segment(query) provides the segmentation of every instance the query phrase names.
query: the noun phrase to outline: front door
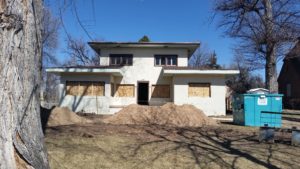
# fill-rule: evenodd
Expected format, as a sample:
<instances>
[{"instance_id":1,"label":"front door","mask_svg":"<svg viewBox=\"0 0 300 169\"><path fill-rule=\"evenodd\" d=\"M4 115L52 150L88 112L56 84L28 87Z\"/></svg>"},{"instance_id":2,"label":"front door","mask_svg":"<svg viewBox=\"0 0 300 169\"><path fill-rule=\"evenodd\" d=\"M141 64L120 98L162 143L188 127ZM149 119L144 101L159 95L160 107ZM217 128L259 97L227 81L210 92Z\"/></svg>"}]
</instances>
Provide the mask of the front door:
<instances>
[{"instance_id":1,"label":"front door","mask_svg":"<svg viewBox=\"0 0 300 169\"><path fill-rule=\"evenodd\" d=\"M138 104L143 105L148 105L148 101L149 89L149 83L147 82L138 82L138 101L137 99Z\"/></svg>"}]
</instances>

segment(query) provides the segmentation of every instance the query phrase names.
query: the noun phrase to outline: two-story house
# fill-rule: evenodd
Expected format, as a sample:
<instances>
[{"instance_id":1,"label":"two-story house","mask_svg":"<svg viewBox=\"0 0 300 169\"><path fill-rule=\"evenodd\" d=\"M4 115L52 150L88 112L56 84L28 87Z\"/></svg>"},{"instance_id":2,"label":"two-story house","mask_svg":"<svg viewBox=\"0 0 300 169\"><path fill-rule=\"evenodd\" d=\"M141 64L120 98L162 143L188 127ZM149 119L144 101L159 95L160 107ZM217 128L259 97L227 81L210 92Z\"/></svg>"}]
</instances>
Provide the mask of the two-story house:
<instances>
[{"instance_id":1,"label":"two-story house","mask_svg":"<svg viewBox=\"0 0 300 169\"><path fill-rule=\"evenodd\" d=\"M236 70L209 70L197 69L188 67L188 60L199 46L201 43L160 43L148 42L144 43L126 42L89 42L89 45L100 55L100 65L92 67L70 67L48 68L46 72L57 73L60 77L60 83L59 87L60 101L59 106L66 106L76 112L80 111L101 114L111 114L130 104L157 105L161 105L167 102L172 102L178 105L187 104L191 104L202 110L208 115L225 115L225 98L226 93L225 80L227 76L235 75L240 72Z\"/></svg>"}]
</instances>

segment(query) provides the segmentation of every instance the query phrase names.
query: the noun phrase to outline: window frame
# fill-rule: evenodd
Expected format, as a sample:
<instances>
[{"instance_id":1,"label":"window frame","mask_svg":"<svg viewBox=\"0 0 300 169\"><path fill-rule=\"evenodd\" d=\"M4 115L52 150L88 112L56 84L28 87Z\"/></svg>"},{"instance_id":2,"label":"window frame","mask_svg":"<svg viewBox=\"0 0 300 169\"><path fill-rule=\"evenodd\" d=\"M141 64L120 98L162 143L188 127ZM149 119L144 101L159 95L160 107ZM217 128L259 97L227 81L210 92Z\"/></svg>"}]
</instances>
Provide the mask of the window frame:
<instances>
[{"instance_id":1,"label":"window frame","mask_svg":"<svg viewBox=\"0 0 300 169\"><path fill-rule=\"evenodd\" d=\"M161 67L177 67L178 65L178 55L174 54L155 54L154 57L154 66ZM157 61L159 57L159 64L157 64ZM169 58L171 63L169 64L168 65ZM164 60L164 64L162 64L162 60ZM175 61L175 65L174 63ZM163 58L165 59L162 59Z\"/></svg>"},{"instance_id":2,"label":"window frame","mask_svg":"<svg viewBox=\"0 0 300 169\"><path fill-rule=\"evenodd\" d=\"M109 57L109 65L112 66L132 66L133 64L133 54L110 54ZM125 59L125 63L124 61Z\"/></svg>"}]
</instances>

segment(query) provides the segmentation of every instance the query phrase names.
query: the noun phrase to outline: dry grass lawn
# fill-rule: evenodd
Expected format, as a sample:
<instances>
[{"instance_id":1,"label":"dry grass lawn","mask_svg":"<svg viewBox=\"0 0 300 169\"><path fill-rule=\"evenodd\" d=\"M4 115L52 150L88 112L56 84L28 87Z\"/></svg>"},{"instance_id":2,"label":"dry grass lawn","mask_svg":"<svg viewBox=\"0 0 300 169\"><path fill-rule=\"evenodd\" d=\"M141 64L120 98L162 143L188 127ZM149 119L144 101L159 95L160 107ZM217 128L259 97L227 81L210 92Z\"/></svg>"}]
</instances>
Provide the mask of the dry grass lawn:
<instances>
[{"instance_id":1,"label":"dry grass lawn","mask_svg":"<svg viewBox=\"0 0 300 169\"><path fill-rule=\"evenodd\" d=\"M74 125L54 127L46 129L46 142L49 155L50 165L52 169L74 169L78 168L91 169L100 168L123 169L155 169L184 168L188 169L199 168L253 168L257 169L262 168L300 168L300 147L295 147L288 145L291 143L284 141L273 144L263 143L258 143L256 138L257 132L257 128L253 128L222 124L218 126L197 128L176 128L157 126L118 125L99 124Z\"/></svg>"}]
</instances>

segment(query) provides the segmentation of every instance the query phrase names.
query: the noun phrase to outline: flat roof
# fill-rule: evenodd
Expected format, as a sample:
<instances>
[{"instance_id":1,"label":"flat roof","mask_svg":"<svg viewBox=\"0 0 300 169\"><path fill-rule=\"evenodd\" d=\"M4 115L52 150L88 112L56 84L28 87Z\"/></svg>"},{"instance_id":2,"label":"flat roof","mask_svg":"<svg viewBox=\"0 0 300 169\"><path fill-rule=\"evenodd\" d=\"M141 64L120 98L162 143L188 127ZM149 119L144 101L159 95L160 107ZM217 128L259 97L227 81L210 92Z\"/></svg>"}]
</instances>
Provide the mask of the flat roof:
<instances>
[{"instance_id":1,"label":"flat roof","mask_svg":"<svg viewBox=\"0 0 300 169\"><path fill-rule=\"evenodd\" d=\"M188 49L191 56L200 45L200 42L88 42L88 43L91 47L92 48L97 51L98 50L102 48L181 48Z\"/></svg>"},{"instance_id":2,"label":"flat roof","mask_svg":"<svg viewBox=\"0 0 300 169\"><path fill-rule=\"evenodd\" d=\"M71 66L67 67L58 67L46 68L46 72L59 74L66 73L89 73L110 74L118 76L122 76L121 70L122 66ZM240 73L239 70L219 69L207 69L191 67L163 67L162 70L163 70L163 74L168 76L175 75L236 75Z\"/></svg>"},{"instance_id":3,"label":"flat roof","mask_svg":"<svg viewBox=\"0 0 300 169\"><path fill-rule=\"evenodd\" d=\"M240 71L238 70L219 69L201 69L185 67L179 67L175 68L176 67L172 68L164 68L163 70L163 74L166 75L236 75L240 73Z\"/></svg>"},{"instance_id":4,"label":"flat roof","mask_svg":"<svg viewBox=\"0 0 300 169\"><path fill-rule=\"evenodd\" d=\"M67 73L91 73L106 74L110 74L118 76L119 76L123 75L121 73L120 67L104 66L105 67L89 66L75 66L73 67L60 67L46 68L46 72L58 74Z\"/></svg>"}]
</instances>

